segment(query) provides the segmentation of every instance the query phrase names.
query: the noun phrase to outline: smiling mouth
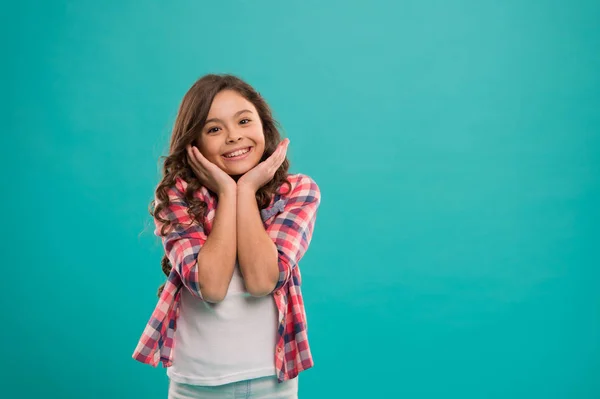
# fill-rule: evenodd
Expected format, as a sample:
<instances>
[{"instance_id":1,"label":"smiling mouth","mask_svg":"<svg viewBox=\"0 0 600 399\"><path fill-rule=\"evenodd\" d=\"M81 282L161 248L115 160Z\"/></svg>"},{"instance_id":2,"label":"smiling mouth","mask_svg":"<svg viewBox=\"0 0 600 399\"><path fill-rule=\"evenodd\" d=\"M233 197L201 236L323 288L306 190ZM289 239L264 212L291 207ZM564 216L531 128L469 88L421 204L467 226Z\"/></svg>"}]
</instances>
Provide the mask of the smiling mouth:
<instances>
[{"instance_id":1,"label":"smiling mouth","mask_svg":"<svg viewBox=\"0 0 600 399\"><path fill-rule=\"evenodd\" d=\"M222 155L222 157L228 160L236 160L245 158L251 151L253 147L246 147L248 148L238 150L228 153Z\"/></svg>"}]
</instances>

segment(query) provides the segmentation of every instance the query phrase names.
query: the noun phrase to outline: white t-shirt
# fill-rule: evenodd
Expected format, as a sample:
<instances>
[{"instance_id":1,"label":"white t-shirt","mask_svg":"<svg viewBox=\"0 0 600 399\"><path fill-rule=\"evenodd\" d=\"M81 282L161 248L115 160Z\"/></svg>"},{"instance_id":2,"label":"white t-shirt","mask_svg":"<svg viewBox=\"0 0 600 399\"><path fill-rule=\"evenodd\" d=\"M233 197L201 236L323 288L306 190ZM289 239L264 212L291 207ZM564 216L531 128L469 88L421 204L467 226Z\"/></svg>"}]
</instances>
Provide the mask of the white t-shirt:
<instances>
[{"instance_id":1,"label":"white t-shirt","mask_svg":"<svg viewBox=\"0 0 600 399\"><path fill-rule=\"evenodd\" d=\"M166 371L169 378L180 383L213 386L248 379L276 375L275 364L275 351L278 320L278 311L272 294L257 298L248 294L244 286L243 280L237 262L225 299L219 303L214 304L203 301L194 296L183 286L180 307L174 338L173 363Z\"/></svg>"}]
</instances>

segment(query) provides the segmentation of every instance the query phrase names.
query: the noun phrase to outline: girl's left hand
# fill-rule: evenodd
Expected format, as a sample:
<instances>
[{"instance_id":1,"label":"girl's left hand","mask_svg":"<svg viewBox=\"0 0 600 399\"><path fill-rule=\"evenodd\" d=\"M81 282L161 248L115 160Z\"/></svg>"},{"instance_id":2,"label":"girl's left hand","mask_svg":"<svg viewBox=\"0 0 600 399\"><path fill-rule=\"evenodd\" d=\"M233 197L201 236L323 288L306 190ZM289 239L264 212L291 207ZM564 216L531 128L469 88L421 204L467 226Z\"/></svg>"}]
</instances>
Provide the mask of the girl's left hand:
<instances>
[{"instance_id":1,"label":"girl's left hand","mask_svg":"<svg viewBox=\"0 0 600 399\"><path fill-rule=\"evenodd\" d=\"M255 192L270 181L273 177L275 173L284 161L285 160L289 143L289 139L285 138L278 146L271 156L247 172L239 178L237 184L238 188L247 188Z\"/></svg>"}]
</instances>

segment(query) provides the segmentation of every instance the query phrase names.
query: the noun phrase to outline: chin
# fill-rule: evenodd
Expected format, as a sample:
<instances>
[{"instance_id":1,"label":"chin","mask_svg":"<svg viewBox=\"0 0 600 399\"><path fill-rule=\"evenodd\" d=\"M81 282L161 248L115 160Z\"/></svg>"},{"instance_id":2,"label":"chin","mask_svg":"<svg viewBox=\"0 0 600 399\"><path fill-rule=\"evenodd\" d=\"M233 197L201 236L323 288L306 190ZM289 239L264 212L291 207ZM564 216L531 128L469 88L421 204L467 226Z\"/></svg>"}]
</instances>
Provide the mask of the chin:
<instances>
[{"instance_id":1,"label":"chin","mask_svg":"<svg viewBox=\"0 0 600 399\"><path fill-rule=\"evenodd\" d=\"M243 175L247 172L253 168L229 168L225 170L227 171L227 173L232 177L238 177Z\"/></svg>"}]
</instances>

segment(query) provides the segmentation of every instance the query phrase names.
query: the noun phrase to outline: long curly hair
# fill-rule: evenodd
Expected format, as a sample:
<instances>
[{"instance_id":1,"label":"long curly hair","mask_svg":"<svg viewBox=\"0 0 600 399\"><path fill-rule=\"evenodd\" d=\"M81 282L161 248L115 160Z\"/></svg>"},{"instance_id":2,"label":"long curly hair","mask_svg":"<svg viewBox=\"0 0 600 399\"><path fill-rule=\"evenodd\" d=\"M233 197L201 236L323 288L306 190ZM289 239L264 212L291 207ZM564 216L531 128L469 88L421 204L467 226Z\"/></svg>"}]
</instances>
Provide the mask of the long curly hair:
<instances>
[{"instance_id":1,"label":"long curly hair","mask_svg":"<svg viewBox=\"0 0 600 399\"><path fill-rule=\"evenodd\" d=\"M188 207L188 214L194 220L202 225L207 207L207 203L197 198L193 195L202 185L193 172L187 160L186 146L195 141L205 124L214 97L223 90L234 90L254 105L261 119L265 140L265 148L261 162L267 159L276 149L281 140L278 123L273 117L270 107L264 99L256 90L243 80L235 76L227 74L208 74L197 80L183 97L174 124L172 131L168 156L163 156L162 177L155 190L155 198L150 202L149 211L154 218L162 223L161 235L165 235L166 229L170 227L171 222L161 217L160 213L170 205L168 194L169 188L173 187L178 177L187 182L187 188L184 194ZM290 163L287 157L275 173L273 179L256 192L256 199L260 210L266 208L279 187L284 183L291 187L287 177ZM173 267L165 253L161 262L163 273L168 277ZM158 296L160 296L165 284L161 284L158 290Z\"/></svg>"}]
</instances>

